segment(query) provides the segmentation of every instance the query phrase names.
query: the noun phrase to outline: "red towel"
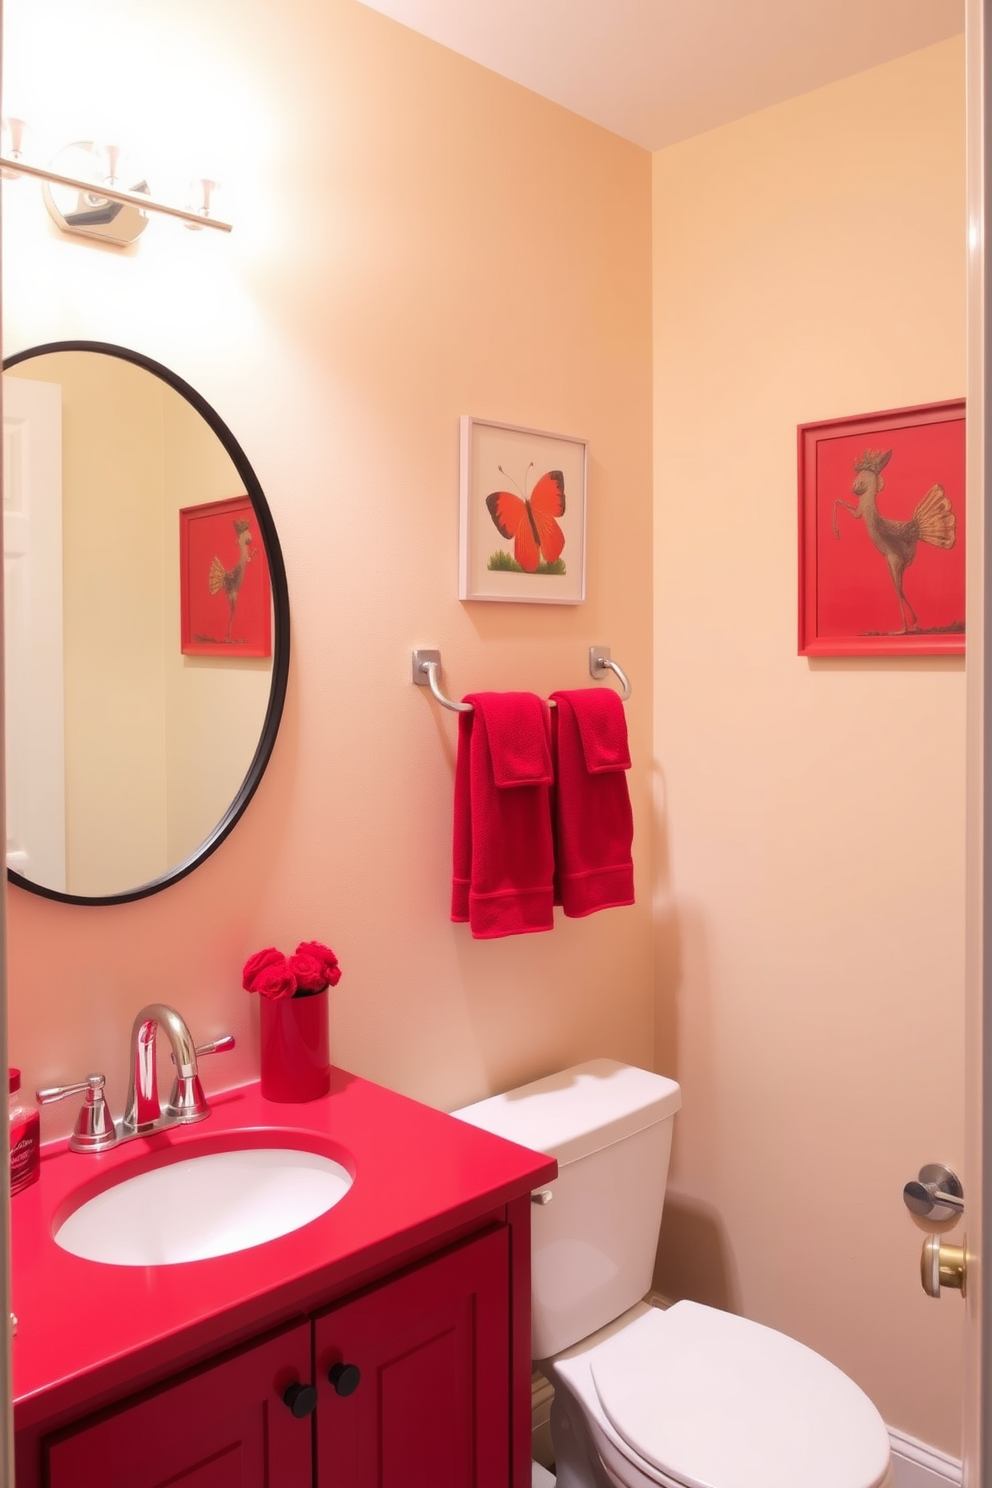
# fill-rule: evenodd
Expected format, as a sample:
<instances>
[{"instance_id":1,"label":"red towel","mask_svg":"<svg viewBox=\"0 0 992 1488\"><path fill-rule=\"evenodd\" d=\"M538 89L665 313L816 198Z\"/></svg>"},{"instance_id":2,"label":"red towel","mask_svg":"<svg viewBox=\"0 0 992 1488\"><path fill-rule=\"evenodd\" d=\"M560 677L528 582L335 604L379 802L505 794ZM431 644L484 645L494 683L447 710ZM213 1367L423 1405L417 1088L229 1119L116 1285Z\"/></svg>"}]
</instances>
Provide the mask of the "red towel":
<instances>
[{"instance_id":1,"label":"red towel","mask_svg":"<svg viewBox=\"0 0 992 1488\"><path fill-rule=\"evenodd\" d=\"M480 693L466 696L474 711L460 714L455 782L453 872L451 919L469 923L474 938L489 938L552 929L554 860L550 808L551 762L549 710L543 700L533 693Z\"/></svg>"},{"instance_id":2,"label":"red towel","mask_svg":"<svg viewBox=\"0 0 992 1488\"><path fill-rule=\"evenodd\" d=\"M605 688L555 692L552 696L557 705L553 727L553 749L557 785L554 815L556 846L555 902L561 904L567 917L583 917L601 909L634 903L634 890L632 857L633 820L625 772L631 765L623 703L617 694Z\"/></svg>"}]
</instances>

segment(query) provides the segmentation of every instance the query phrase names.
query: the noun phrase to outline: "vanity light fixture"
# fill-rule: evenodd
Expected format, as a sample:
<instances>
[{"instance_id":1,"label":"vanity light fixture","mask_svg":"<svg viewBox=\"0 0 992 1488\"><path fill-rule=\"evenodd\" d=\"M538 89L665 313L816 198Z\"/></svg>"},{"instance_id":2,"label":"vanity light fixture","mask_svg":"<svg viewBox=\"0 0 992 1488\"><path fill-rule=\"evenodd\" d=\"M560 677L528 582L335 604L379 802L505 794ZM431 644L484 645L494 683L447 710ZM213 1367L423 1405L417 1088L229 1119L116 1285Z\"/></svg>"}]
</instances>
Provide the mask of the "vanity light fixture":
<instances>
[{"instance_id":1,"label":"vanity light fixture","mask_svg":"<svg viewBox=\"0 0 992 1488\"><path fill-rule=\"evenodd\" d=\"M20 119L3 119L0 152L0 177L9 180L28 175L44 182L44 198L50 214L62 230L123 246L134 243L147 224L147 213L152 212L178 218L193 230L207 227L230 233L233 225L211 215L211 199L217 183L205 178L191 183L193 199L185 209L153 199L143 178L126 186L117 173L123 169L121 151L117 146L99 146L91 142L81 142L65 147L48 168L29 163L22 152L26 124Z\"/></svg>"}]
</instances>

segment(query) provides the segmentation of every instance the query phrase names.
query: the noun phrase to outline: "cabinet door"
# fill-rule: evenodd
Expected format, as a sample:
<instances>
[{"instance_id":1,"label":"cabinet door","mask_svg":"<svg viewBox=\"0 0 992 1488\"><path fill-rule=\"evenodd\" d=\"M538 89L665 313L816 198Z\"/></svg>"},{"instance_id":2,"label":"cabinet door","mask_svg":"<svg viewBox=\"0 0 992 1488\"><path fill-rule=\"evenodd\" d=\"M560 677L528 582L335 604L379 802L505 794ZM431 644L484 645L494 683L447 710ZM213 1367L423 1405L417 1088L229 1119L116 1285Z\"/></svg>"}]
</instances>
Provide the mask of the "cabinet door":
<instances>
[{"instance_id":1,"label":"cabinet door","mask_svg":"<svg viewBox=\"0 0 992 1488\"><path fill-rule=\"evenodd\" d=\"M305 1323L119 1409L47 1442L49 1488L312 1488L312 1416L296 1417L282 1396L291 1384L311 1382L311 1328Z\"/></svg>"},{"instance_id":2,"label":"cabinet door","mask_svg":"<svg viewBox=\"0 0 992 1488\"><path fill-rule=\"evenodd\" d=\"M315 1336L318 1397L316 1488L507 1488L510 1479L509 1249L505 1228L447 1251L318 1317Z\"/></svg>"}]
</instances>

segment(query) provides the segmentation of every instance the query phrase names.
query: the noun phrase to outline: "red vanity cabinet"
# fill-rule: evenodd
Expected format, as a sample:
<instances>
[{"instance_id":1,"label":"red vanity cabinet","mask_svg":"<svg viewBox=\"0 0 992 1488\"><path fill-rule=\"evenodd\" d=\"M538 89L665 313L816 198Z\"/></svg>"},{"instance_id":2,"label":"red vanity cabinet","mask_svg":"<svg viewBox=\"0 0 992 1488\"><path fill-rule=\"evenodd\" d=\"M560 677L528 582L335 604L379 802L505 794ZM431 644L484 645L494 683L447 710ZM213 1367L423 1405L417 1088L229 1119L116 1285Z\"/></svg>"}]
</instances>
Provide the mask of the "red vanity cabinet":
<instances>
[{"instance_id":1,"label":"red vanity cabinet","mask_svg":"<svg viewBox=\"0 0 992 1488\"><path fill-rule=\"evenodd\" d=\"M502 1227L458 1247L322 1314L315 1320L315 1355L318 1392L315 1488L504 1488L511 1482L508 1230Z\"/></svg>"},{"instance_id":2,"label":"red vanity cabinet","mask_svg":"<svg viewBox=\"0 0 992 1488\"><path fill-rule=\"evenodd\" d=\"M506 1488L511 1481L509 1230L504 1225L459 1244L362 1291L293 1328L245 1348L42 1442L45 1488L351 1488Z\"/></svg>"},{"instance_id":3,"label":"red vanity cabinet","mask_svg":"<svg viewBox=\"0 0 992 1488\"><path fill-rule=\"evenodd\" d=\"M311 1376L311 1326L302 1324L157 1390L78 1427L49 1439L44 1445L49 1488L219 1488L312 1488L312 1428L310 1415L295 1416L282 1397L295 1384L308 1384Z\"/></svg>"},{"instance_id":4,"label":"red vanity cabinet","mask_svg":"<svg viewBox=\"0 0 992 1488\"><path fill-rule=\"evenodd\" d=\"M62 1142L42 1149L41 1180L16 1196L11 1207L13 1307L19 1322L13 1345L16 1488L298 1488L505 1488L530 1488L530 1192L555 1178L556 1162L341 1070L333 1070L330 1096L297 1106L266 1103L255 1084L222 1094L206 1122L89 1158L70 1153ZM60 1249L53 1237L62 1215L135 1168L248 1143L313 1150L340 1161L356 1176L349 1194L323 1216L265 1245L202 1261L145 1267L93 1263Z\"/></svg>"}]
</instances>

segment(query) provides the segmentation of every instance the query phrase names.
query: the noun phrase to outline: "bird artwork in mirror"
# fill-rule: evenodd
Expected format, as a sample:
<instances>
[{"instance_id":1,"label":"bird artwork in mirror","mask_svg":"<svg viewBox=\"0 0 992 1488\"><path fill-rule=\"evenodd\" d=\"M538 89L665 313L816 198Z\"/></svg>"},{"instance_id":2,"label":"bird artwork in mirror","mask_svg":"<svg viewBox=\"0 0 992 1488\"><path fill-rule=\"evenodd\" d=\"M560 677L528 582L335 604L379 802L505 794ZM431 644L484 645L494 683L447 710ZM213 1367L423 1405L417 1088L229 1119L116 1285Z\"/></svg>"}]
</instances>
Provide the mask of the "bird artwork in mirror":
<instances>
[{"instance_id":1,"label":"bird artwork in mirror","mask_svg":"<svg viewBox=\"0 0 992 1488\"><path fill-rule=\"evenodd\" d=\"M265 547L256 537L257 521L249 498L235 498L179 509L181 641L183 655L225 656L234 661L241 657L268 657L271 653L271 601Z\"/></svg>"},{"instance_id":2,"label":"bird artwork in mirror","mask_svg":"<svg viewBox=\"0 0 992 1488\"><path fill-rule=\"evenodd\" d=\"M965 401L952 401L798 426L799 491L799 654L808 656L933 655L964 653L965 641Z\"/></svg>"},{"instance_id":3,"label":"bird artwork in mirror","mask_svg":"<svg viewBox=\"0 0 992 1488\"><path fill-rule=\"evenodd\" d=\"M269 760L281 718L289 667L289 608L285 570L271 511L247 456L217 412L178 375L141 354L100 342L60 342L17 353L4 362L5 524L5 619L8 878L22 889L74 904L110 905L154 894L191 872L223 842L247 807Z\"/></svg>"}]
</instances>

